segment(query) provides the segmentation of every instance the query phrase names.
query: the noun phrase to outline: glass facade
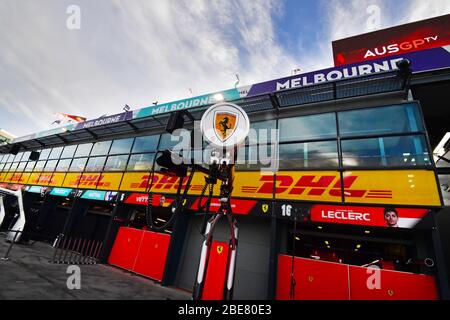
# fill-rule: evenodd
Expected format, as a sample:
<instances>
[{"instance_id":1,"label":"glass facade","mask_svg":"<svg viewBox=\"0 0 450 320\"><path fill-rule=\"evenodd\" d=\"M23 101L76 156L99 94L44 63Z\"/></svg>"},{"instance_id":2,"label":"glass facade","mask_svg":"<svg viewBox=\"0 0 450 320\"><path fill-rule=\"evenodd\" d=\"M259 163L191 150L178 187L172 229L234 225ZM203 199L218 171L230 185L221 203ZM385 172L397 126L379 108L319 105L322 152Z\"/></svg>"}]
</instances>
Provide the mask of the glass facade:
<instances>
[{"instance_id":1,"label":"glass facade","mask_svg":"<svg viewBox=\"0 0 450 320\"><path fill-rule=\"evenodd\" d=\"M430 151L427 144L426 135L418 105L413 102L399 105L343 111L268 120L250 123L252 130L244 147L239 149L236 170L241 171L256 171L266 167L276 170L353 170L357 168L379 169L400 168L431 168L433 164ZM147 172L152 168L157 150L166 150L176 145L179 141L172 141L170 133L159 134L119 139L44 149L40 151L39 161L28 161L30 152L22 152L15 155L8 154L0 155L0 171L6 172ZM203 159L203 163L207 164L212 150L206 147L202 150L191 150L191 157L197 160ZM156 171L160 168L155 164Z\"/></svg>"}]
</instances>

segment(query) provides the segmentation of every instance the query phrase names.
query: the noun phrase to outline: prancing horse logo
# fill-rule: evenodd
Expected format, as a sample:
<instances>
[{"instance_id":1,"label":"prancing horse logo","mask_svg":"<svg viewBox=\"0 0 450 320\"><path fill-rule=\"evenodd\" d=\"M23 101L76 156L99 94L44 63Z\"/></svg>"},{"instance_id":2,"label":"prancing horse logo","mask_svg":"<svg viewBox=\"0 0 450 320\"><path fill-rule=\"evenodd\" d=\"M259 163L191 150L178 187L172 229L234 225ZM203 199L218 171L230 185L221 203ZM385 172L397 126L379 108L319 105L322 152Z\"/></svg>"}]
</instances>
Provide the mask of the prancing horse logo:
<instances>
[{"instance_id":1,"label":"prancing horse logo","mask_svg":"<svg viewBox=\"0 0 450 320\"><path fill-rule=\"evenodd\" d=\"M223 246L217 246L217 250L218 254L221 254L223 251Z\"/></svg>"},{"instance_id":2,"label":"prancing horse logo","mask_svg":"<svg viewBox=\"0 0 450 320\"><path fill-rule=\"evenodd\" d=\"M238 120L238 116L236 113L228 112L220 112L220 111L215 113L214 122L215 122L214 126L216 134L220 141L224 142L231 136L232 136L236 129Z\"/></svg>"}]
</instances>

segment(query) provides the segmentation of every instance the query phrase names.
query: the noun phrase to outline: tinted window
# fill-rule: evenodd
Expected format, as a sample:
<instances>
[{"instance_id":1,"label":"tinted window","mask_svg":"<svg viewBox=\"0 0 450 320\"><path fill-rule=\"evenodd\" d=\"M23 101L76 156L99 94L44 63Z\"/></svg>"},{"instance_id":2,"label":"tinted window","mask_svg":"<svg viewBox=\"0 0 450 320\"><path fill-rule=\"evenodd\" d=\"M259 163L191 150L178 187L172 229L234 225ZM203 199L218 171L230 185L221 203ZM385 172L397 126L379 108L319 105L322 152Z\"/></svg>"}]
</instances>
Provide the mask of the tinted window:
<instances>
[{"instance_id":1,"label":"tinted window","mask_svg":"<svg viewBox=\"0 0 450 320\"><path fill-rule=\"evenodd\" d=\"M274 151L270 145L251 145L244 148L240 148L238 151L236 163L236 169L241 170L258 170L262 168L267 168L271 167L271 164L275 164L277 158L271 159L271 156Z\"/></svg>"},{"instance_id":2,"label":"tinted window","mask_svg":"<svg viewBox=\"0 0 450 320\"><path fill-rule=\"evenodd\" d=\"M109 154L126 154L130 153L134 138L128 138L130 139L126 139L114 140L111 147Z\"/></svg>"},{"instance_id":3,"label":"tinted window","mask_svg":"<svg viewBox=\"0 0 450 320\"><path fill-rule=\"evenodd\" d=\"M359 110L347 111L338 113L340 135L343 136L362 135L373 134L385 134L405 132L415 132L423 130L422 121L416 104L408 104L406 105L399 105L386 107L372 108Z\"/></svg>"},{"instance_id":4,"label":"tinted window","mask_svg":"<svg viewBox=\"0 0 450 320\"><path fill-rule=\"evenodd\" d=\"M29 157L31 153L30 151L26 151L28 152L24 152L22 159L22 161L28 161L29 159Z\"/></svg>"},{"instance_id":5,"label":"tinted window","mask_svg":"<svg viewBox=\"0 0 450 320\"><path fill-rule=\"evenodd\" d=\"M44 160L48 159L49 156L52 149L45 149L40 152L39 160Z\"/></svg>"},{"instance_id":6,"label":"tinted window","mask_svg":"<svg viewBox=\"0 0 450 320\"><path fill-rule=\"evenodd\" d=\"M33 171L34 167L36 163L37 162L28 162L26 166L24 171L29 172Z\"/></svg>"},{"instance_id":7,"label":"tinted window","mask_svg":"<svg viewBox=\"0 0 450 320\"><path fill-rule=\"evenodd\" d=\"M279 168L285 170L305 168L319 168L338 167L337 141L326 141L324 142L310 142L306 143L284 144L279 146Z\"/></svg>"},{"instance_id":8,"label":"tinted window","mask_svg":"<svg viewBox=\"0 0 450 320\"><path fill-rule=\"evenodd\" d=\"M56 166L56 171L60 172L64 172L69 170L70 166L72 159L64 159L59 161L57 167Z\"/></svg>"},{"instance_id":9,"label":"tinted window","mask_svg":"<svg viewBox=\"0 0 450 320\"><path fill-rule=\"evenodd\" d=\"M84 157L88 156L90 152L92 147L92 143L90 143L86 144L78 145L78 147L75 154L75 157Z\"/></svg>"},{"instance_id":10,"label":"tinted window","mask_svg":"<svg viewBox=\"0 0 450 320\"><path fill-rule=\"evenodd\" d=\"M19 162L21 159L23 155L23 152L20 152L16 155L15 156L13 160L15 162Z\"/></svg>"},{"instance_id":11,"label":"tinted window","mask_svg":"<svg viewBox=\"0 0 450 320\"><path fill-rule=\"evenodd\" d=\"M87 158L77 158L73 160L71 165L69 171L73 172L82 171L84 170L87 160Z\"/></svg>"},{"instance_id":12,"label":"tinted window","mask_svg":"<svg viewBox=\"0 0 450 320\"><path fill-rule=\"evenodd\" d=\"M149 152L154 152L156 151L159 139L159 135L155 135L151 136L137 137L135 140L132 152L134 153Z\"/></svg>"},{"instance_id":13,"label":"tinted window","mask_svg":"<svg viewBox=\"0 0 450 320\"><path fill-rule=\"evenodd\" d=\"M102 171L106 160L106 157L96 157L92 158L89 158L89 160L86 166L85 170L88 171L94 171L94 172L98 171Z\"/></svg>"},{"instance_id":14,"label":"tinted window","mask_svg":"<svg viewBox=\"0 0 450 320\"><path fill-rule=\"evenodd\" d=\"M35 166L34 171L42 171L43 167L44 168L46 161L37 161Z\"/></svg>"},{"instance_id":15,"label":"tinted window","mask_svg":"<svg viewBox=\"0 0 450 320\"><path fill-rule=\"evenodd\" d=\"M17 168L17 171L23 171L26 166L27 162L20 162Z\"/></svg>"},{"instance_id":16,"label":"tinted window","mask_svg":"<svg viewBox=\"0 0 450 320\"><path fill-rule=\"evenodd\" d=\"M61 157L62 158L71 158L75 155L74 154L77 147L76 145L71 145L73 146L66 146L63 151Z\"/></svg>"},{"instance_id":17,"label":"tinted window","mask_svg":"<svg viewBox=\"0 0 450 320\"><path fill-rule=\"evenodd\" d=\"M109 156L105 166L105 171L125 171L127 164L128 159L128 155L122 155L118 156Z\"/></svg>"},{"instance_id":18,"label":"tinted window","mask_svg":"<svg viewBox=\"0 0 450 320\"><path fill-rule=\"evenodd\" d=\"M49 159L59 159L61 154L63 150L63 147L59 147L57 148L53 148L52 152L50 154Z\"/></svg>"},{"instance_id":19,"label":"tinted window","mask_svg":"<svg viewBox=\"0 0 450 320\"><path fill-rule=\"evenodd\" d=\"M271 131L272 129L276 129L276 120L270 120L268 121L264 121L251 123L250 126L251 129L248 137L246 141L246 143L252 144L263 143L263 144L272 141L271 136Z\"/></svg>"},{"instance_id":20,"label":"tinted window","mask_svg":"<svg viewBox=\"0 0 450 320\"><path fill-rule=\"evenodd\" d=\"M105 155L108 154L109 150L110 147L112 142L110 141L101 141L103 142L99 142L95 143L93 147L91 152L91 156Z\"/></svg>"},{"instance_id":21,"label":"tinted window","mask_svg":"<svg viewBox=\"0 0 450 320\"><path fill-rule=\"evenodd\" d=\"M151 153L149 154L140 154L132 155L130 158L127 168L127 170L132 171L148 171L152 169L153 161L155 154ZM155 164L155 169L156 167L156 162Z\"/></svg>"},{"instance_id":22,"label":"tinted window","mask_svg":"<svg viewBox=\"0 0 450 320\"><path fill-rule=\"evenodd\" d=\"M181 141L175 140L179 138L174 138L174 141L172 141L172 135L168 133L164 133L166 134L162 134L161 137L160 143L158 147L159 150L165 150L173 148L176 145Z\"/></svg>"},{"instance_id":23,"label":"tinted window","mask_svg":"<svg viewBox=\"0 0 450 320\"><path fill-rule=\"evenodd\" d=\"M311 139L323 139L336 137L337 134L336 127L335 113L328 113L330 114L325 114L306 116L292 118L280 119L279 123L280 141L310 140Z\"/></svg>"},{"instance_id":24,"label":"tinted window","mask_svg":"<svg viewBox=\"0 0 450 320\"><path fill-rule=\"evenodd\" d=\"M44 171L49 172L51 172L55 170L58 160L49 160L46 165Z\"/></svg>"},{"instance_id":25,"label":"tinted window","mask_svg":"<svg viewBox=\"0 0 450 320\"><path fill-rule=\"evenodd\" d=\"M404 166L427 165L431 164L429 155L426 148L425 140L423 136L403 136L399 137L375 138L370 139L342 140L342 146L343 162L344 166Z\"/></svg>"}]
</instances>

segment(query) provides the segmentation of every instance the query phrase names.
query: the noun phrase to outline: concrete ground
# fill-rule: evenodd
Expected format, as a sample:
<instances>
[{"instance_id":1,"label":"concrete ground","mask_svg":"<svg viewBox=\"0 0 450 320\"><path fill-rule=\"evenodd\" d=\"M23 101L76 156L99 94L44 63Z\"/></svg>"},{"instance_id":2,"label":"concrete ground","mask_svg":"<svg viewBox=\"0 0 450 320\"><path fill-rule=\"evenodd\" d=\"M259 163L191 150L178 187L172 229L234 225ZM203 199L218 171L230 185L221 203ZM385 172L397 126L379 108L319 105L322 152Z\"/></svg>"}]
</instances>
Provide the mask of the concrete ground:
<instances>
[{"instance_id":1,"label":"concrete ground","mask_svg":"<svg viewBox=\"0 0 450 320\"><path fill-rule=\"evenodd\" d=\"M67 285L67 279L71 274L66 273L68 265L54 264L49 262L53 254L53 249L49 244L37 242L32 245L14 245L7 261L0 260L0 300L14 299L51 300L59 299L68 300L89 300L93 299L114 300L148 299L153 300L188 300L192 297L190 293L174 288L163 287L154 281L108 265L80 265L81 273L81 289L68 290ZM4 236L0 236L0 258L4 256L10 244L5 241Z\"/></svg>"}]
</instances>

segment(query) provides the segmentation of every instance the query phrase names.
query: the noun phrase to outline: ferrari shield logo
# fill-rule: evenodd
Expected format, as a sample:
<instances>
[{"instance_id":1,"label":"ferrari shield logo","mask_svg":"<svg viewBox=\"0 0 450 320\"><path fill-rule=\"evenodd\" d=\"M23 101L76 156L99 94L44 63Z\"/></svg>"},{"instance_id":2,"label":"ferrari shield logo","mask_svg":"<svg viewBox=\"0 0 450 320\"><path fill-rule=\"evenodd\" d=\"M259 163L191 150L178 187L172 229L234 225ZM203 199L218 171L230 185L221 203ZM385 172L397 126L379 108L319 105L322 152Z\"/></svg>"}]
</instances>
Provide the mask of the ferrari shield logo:
<instances>
[{"instance_id":1,"label":"ferrari shield logo","mask_svg":"<svg viewBox=\"0 0 450 320\"><path fill-rule=\"evenodd\" d=\"M215 132L220 141L224 142L231 136L232 136L235 131L237 126L238 116L236 113L220 111L215 113L214 124Z\"/></svg>"},{"instance_id":2,"label":"ferrari shield logo","mask_svg":"<svg viewBox=\"0 0 450 320\"><path fill-rule=\"evenodd\" d=\"M221 254L223 251L223 246L217 246L217 250L218 254Z\"/></svg>"},{"instance_id":3,"label":"ferrari shield logo","mask_svg":"<svg viewBox=\"0 0 450 320\"><path fill-rule=\"evenodd\" d=\"M263 213L267 213L269 208L269 205L268 204L264 204L263 203L262 208Z\"/></svg>"}]
</instances>

